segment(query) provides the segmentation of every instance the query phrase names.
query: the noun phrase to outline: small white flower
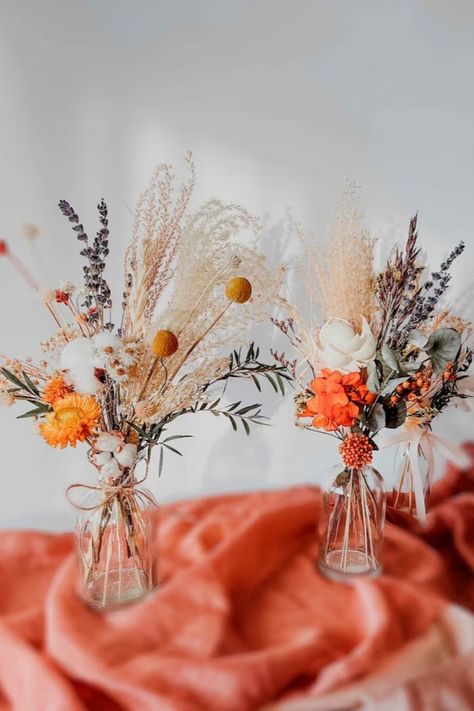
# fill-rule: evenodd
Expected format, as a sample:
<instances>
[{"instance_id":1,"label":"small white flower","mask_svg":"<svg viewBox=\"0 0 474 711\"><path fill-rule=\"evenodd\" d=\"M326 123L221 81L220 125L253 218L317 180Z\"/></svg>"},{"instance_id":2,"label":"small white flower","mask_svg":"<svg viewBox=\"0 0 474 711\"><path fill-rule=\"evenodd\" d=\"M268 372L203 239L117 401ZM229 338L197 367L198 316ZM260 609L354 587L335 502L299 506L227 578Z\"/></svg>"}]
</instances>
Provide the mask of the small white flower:
<instances>
[{"instance_id":1,"label":"small white flower","mask_svg":"<svg viewBox=\"0 0 474 711\"><path fill-rule=\"evenodd\" d=\"M318 357L325 367L344 372L353 372L365 367L374 359L376 351L376 341L366 320L361 317L362 326L360 334L356 333L350 323L342 319L334 318L327 321L322 328L319 334L319 340Z\"/></svg>"},{"instance_id":2,"label":"small white flower","mask_svg":"<svg viewBox=\"0 0 474 711\"><path fill-rule=\"evenodd\" d=\"M71 295L76 289L75 285L70 281L66 280L62 280L64 281L61 281L59 287L60 291L61 291L69 295Z\"/></svg>"},{"instance_id":3,"label":"small white flower","mask_svg":"<svg viewBox=\"0 0 474 711\"><path fill-rule=\"evenodd\" d=\"M14 404L15 400L13 393L10 393L6 391L0 391L0 406L10 407Z\"/></svg>"}]
</instances>

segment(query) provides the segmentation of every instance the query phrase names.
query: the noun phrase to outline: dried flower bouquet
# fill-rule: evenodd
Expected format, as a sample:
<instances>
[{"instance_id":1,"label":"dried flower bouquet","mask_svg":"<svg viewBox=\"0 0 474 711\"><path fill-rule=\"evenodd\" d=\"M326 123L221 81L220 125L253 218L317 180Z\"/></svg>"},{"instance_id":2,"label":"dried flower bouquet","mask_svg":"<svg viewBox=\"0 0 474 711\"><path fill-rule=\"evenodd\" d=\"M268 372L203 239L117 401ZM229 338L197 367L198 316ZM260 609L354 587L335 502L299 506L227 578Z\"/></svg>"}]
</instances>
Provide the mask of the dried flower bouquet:
<instances>
[{"instance_id":1,"label":"dried flower bouquet","mask_svg":"<svg viewBox=\"0 0 474 711\"><path fill-rule=\"evenodd\" d=\"M55 333L41 344L45 357L39 362L2 357L0 400L1 404L28 403L33 407L19 417L36 419L38 432L50 446L62 448L84 442L88 449L88 458L100 474L97 487L86 487L89 498L79 506L85 511L78 543L84 572L84 594L98 607L138 596L154 585L145 512L153 497L138 486L147 474L153 448L159 449L159 474L165 451L180 454L175 442L186 435L168 433L168 426L183 414L203 412L226 417L235 430L240 422L248 435L251 425L267 423L258 404L224 403L222 397L229 380L243 378L256 383L263 377L283 393L289 376L283 365L261 363L259 348L246 342L248 328L267 318L266 310L278 287L279 275L271 275L256 248L257 223L242 207L212 199L190 216L187 211L195 183L195 167L188 155L188 177L178 191L169 165L162 165L155 171L148 189L141 195L135 213L131 242L125 254L125 276L119 323L115 325L112 313L112 295L104 275L110 242L108 210L103 200L98 204L99 230L90 240L75 210L64 199L58 204L79 242L84 263L84 284L79 290L72 282L61 282L54 290L43 290L24 264L14 255L5 241L0 242L0 251L38 293L57 326ZM146 473L138 480L136 466L143 459ZM241 236L250 230L251 236L246 242Z\"/></svg>"},{"instance_id":2,"label":"dried flower bouquet","mask_svg":"<svg viewBox=\"0 0 474 711\"><path fill-rule=\"evenodd\" d=\"M424 520L426 490L418 464L419 454L428 460L427 483L432 476L434 448L462 464L466 458L459 449L435 436L431 430L431 422L450 405L463 402L471 393L468 374L472 359L471 324L453 313L442 302L451 280L450 267L464 249L463 242L456 246L437 271L430 272L425 265L418 242L417 217L410 221L407 241L403 249L396 247L380 273L374 267L375 240L364 229L356 190L351 185L340 202L330 225L327 244L323 247L301 233L303 256L298 272L312 320L307 322L303 310L286 298L277 301L286 314L285 318L272 320L291 342L297 357L291 360L283 353L273 352L277 362L290 370L302 387L296 398L296 423L301 428L327 434L340 440L339 450L343 464L331 484L326 499L328 517L322 532L320 565L328 567L328 556L333 552L332 565L336 572L378 572L377 546L382 534L384 497L381 482L369 483L375 476L370 466L374 449L397 442L404 442L407 447L405 471L396 485L393 503ZM383 437L388 428L398 430L394 437Z\"/></svg>"}]
</instances>

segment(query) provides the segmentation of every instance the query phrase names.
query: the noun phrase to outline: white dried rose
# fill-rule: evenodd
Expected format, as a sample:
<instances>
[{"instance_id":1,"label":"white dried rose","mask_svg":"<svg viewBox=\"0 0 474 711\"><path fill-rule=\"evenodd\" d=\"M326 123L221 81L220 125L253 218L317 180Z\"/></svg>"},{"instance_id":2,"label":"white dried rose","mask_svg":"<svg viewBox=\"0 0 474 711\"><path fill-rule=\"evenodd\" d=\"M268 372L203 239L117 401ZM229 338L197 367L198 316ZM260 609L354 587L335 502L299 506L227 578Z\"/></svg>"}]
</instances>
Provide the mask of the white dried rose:
<instances>
[{"instance_id":1,"label":"white dried rose","mask_svg":"<svg viewBox=\"0 0 474 711\"><path fill-rule=\"evenodd\" d=\"M329 319L320 330L319 339L318 358L325 367L344 372L353 372L365 367L374 359L376 352L376 342L366 318L361 317L361 332L357 333L349 322L338 318Z\"/></svg>"}]
</instances>

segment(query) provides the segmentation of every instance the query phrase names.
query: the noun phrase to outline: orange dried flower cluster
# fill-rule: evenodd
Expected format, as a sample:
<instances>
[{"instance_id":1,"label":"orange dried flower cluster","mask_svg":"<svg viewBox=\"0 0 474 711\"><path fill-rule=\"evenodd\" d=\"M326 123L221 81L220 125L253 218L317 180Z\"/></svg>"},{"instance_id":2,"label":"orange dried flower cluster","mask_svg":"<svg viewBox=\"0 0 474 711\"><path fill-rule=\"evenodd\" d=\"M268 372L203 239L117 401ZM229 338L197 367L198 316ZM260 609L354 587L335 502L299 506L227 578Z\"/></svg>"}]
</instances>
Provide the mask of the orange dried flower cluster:
<instances>
[{"instance_id":1,"label":"orange dried flower cluster","mask_svg":"<svg viewBox=\"0 0 474 711\"><path fill-rule=\"evenodd\" d=\"M53 405L59 399L64 397L73 391L73 388L66 383L62 375L57 375L48 379L44 388L42 396L43 401L51 405Z\"/></svg>"},{"instance_id":2,"label":"orange dried flower cluster","mask_svg":"<svg viewBox=\"0 0 474 711\"><path fill-rule=\"evenodd\" d=\"M395 392L391 396L389 401L391 406L396 407L403 399L407 399L410 403L414 403L420 399L425 391L429 389L431 373L429 368L422 368L415 373L415 374L396 386Z\"/></svg>"},{"instance_id":3,"label":"orange dried flower cluster","mask_svg":"<svg viewBox=\"0 0 474 711\"><path fill-rule=\"evenodd\" d=\"M101 410L95 398L91 396L81 395L73 393L55 401L52 412L46 415L45 419L39 426L40 433L49 446L63 448L68 445L75 447L77 443L87 440L94 432L100 418Z\"/></svg>"},{"instance_id":4,"label":"orange dried flower cluster","mask_svg":"<svg viewBox=\"0 0 474 711\"><path fill-rule=\"evenodd\" d=\"M373 448L367 436L360 434L351 433L344 439L339 448L344 464L347 468L359 470L372 462L372 456Z\"/></svg>"},{"instance_id":5,"label":"orange dried flower cluster","mask_svg":"<svg viewBox=\"0 0 474 711\"><path fill-rule=\"evenodd\" d=\"M306 407L298 414L302 417L311 417L313 427L329 431L333 431L340 427L350 427L356 419L362 407L373 402L376 395L370 392L365 383L365 372L353 372L345 374L325 368L321 372L320 376L312 380L309 387L315 395L306 402Z\"/></svg>"}]
</instances>

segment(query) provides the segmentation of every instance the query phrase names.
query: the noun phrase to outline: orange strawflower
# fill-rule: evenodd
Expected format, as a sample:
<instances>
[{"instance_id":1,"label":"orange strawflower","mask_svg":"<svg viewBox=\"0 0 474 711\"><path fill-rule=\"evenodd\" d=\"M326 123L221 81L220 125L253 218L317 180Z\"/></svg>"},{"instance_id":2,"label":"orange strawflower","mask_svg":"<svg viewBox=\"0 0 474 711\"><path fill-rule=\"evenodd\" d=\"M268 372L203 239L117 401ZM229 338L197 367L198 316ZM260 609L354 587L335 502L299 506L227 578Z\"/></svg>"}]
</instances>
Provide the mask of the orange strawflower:
<instances>
[{"instance_id":1,"label":"orange strawflower","mask_svg":"<svg viewBox=\"0 0 474 711\"><path fill-rule=\"evenodd\" d=\"M56 375L49 378L44 388L42 395L43 401L53 406L57 399L58 400L73 392L73 388L66 383L62 375Z\"/></svg>"},{"instance_id":2,"label":"orange strawflower","mask_svg":"<svg viewBox=\"0 0 474 711\"><path fill-rule=\"evenodd\" d=\"M365 381L365 372L353 372L345 374L325 368L321 372L320 376L312 380L309 387L315 395L307 401L305 409L300 413L300 417L312 417L312 427L332 431L340 427L350 427L355 421L363 405L372 403L376 396L368 391Z\"/></svg>"},{"instance_id":3,"label":"orange strawflower","mask_svg":"<svg viewBox=\"0 0 474 711\"><path fill-rule=\"evenodd\" d=\"M92 435L100 417L101 413L100 407L94 397L72 393L55 401L53 405L53 411L46 416L44 421L39 426L40 433L50 446L63 448L68 445L75 447L77 443L84 441Z\"/></svg>"},{"instance_id":4,"label":"orange strawflower","mask_svg":"<svg viewBox=\"0 0 474 711\"><path fill-rule=\"evenodd\" d=\"M360 434L351 433L344 439L339 448L344 464L347 468L359 470L372 462L372 458L373 448L367 436Z\"/></svg>"}]
</instances>

